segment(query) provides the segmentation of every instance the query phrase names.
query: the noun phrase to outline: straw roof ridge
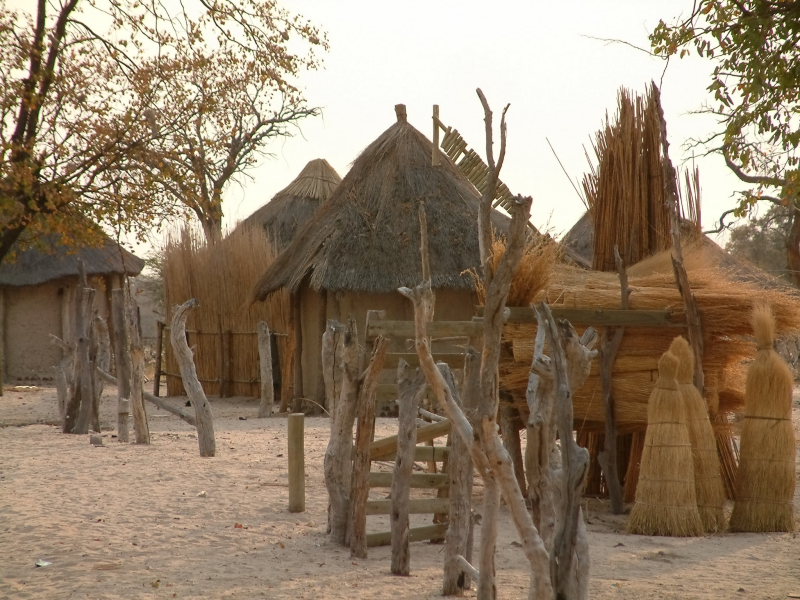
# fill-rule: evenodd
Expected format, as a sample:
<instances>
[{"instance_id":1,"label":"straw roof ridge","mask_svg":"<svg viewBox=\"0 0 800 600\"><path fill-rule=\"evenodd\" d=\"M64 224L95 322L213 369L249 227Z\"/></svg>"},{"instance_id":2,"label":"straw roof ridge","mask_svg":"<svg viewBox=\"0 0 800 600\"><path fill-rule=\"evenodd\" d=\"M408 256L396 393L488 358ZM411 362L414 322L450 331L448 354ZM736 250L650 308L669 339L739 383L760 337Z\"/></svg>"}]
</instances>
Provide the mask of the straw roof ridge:
<instances>
[{"instance_id":1,"label":"straw roof ridge","mask_svg":"<svg viewBox=\"0 0 800 600\"><path fill-rule=\"evenodd\" d=\"M255 211L237 226L234 233L253 226L262 226L279 249L283 249L290 244L298 228L311 219L321 204L327 201L341 181L341 177L325 159L319 158L309 161L295 179L288 185L274 195L272 199Z\"/></svg>"},{"instance_id":2,"label":"straw roof ridge","mask_svg":"<svg viewBox=\"0 0 800 600\"><path fill-rule=\"evenodd\" d=\"M714 262L714 268L725 274L734 281L749 283L764 289L776 290L797 297L798 290L786 282L765 271L745 258L732 255L707 236L703 234L697 235L693 227L684 222L682 229L682 238L687 248L696 248L707 252ZM561 245L566 247L580 257L582 263L590 265L592 261L594 240L594 228L591 212L587 210L560 241Z\"/></svg>"},{"instance_id":3,"label":"straw roof ridge","mask_svg":"<svg viewBox=\"0 0 800 600\"><path fill-rule=\"evenodd\" d=\"M421 280L418 208L423 201L426 209L433 286L437 288L474 289L474 282L465 272L479 265L477 218L480 195L474 187L443 154L440 166L431 166L432 142L400 117L396 122L367 147L354 162L351 169L331 197L307 224L299 230L293 242L265 272L254 291L255 299L262 299L282 286L295 292L307 276L312 289L334 291L345 290L381 293L395 291L398 287L417 285ZM509 218L494 210L492 220L496 230L507 230Z\"/></svg>"},{"instance_id":4,"label":"straw roof ridge","mask_svg":"<svg viewBox=\"0 0 800 600\"><path fill-rule=\"evenodd\" d=\"M103 244L98 246L82 246L77 248L66 245L59 234L48 234L37 240L36 245L19 252L14 259L0 263L0 285L19 287L40 284L64 277L70 277L79 275L78 260L82 261L87 275L126 274L132 276L138 275L144 267L145 261L120 246L103 233Z\"/></svg>"}]
</instances>

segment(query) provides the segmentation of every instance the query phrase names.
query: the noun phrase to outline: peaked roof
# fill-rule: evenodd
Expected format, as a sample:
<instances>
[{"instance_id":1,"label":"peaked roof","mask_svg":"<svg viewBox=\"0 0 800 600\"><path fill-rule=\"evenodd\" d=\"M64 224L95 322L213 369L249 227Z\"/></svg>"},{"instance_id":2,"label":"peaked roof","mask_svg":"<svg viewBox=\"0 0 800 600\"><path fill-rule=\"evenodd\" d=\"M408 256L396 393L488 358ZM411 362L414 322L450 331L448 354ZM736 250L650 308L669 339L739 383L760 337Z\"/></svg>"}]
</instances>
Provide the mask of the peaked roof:
<instances>
[{"instance_id":1,"label":"peaked roof","mask_svg":"<svg viewBox=\"0 0 800 600\"><path fill-rule=\"evenodd\" d=\"M418 209L421 202L425 202L433 287L439 288L474 289L473 279L465 272L479 265L477 218L480 196L474 187L443 154L440 166L431 166L432 143L406 121L404 105L397 105L398 120L364 150L329 200L297 234L293 242L266 271L254 290L255 298L262 299L283 286L295 292L308 276L311 288L334 291L345 290L381 293L394 291L401 286L415 286L421 281L420 244ZM492 219L496 228L506 230L509 218L494 210Z\"/></svg>"},{"instance_id":2,"label":"peaked roof","mask_svg":"<svg viewBox=\"0 0 800 600\"><path fill-rule=\"evenodd\" d=\"M309 220L320 206L329 199L335 189L341 181L341 177L325 159L312 159L288 186L274 195L272 199L254 212L239 225L236 229L262 225L280 251L288 246L299 227Z\"/></svg>"},{"instance_id":3,"label":"peaked roof","mask_svg":"<svg viewBox=\"0 0 800 600\"><path fill-rule=\"evenodd\" d=\"M688 246L706 252L707 256L712 259L714 266L727 274L732 280L744 282L768 289L777 289L797 296L797 290L787 282L780 280L744 258L732 255L707 236L703 234L695 234L693 227L682 228L682 238ZM563 238L560 243L581 259L581 263L587 270L591 268L594 249L594 229L593 220L590 212L586 211Z\"/></svg>"},{"instance_id":4,"label":"peaked roof","mask_svg":"<svg viewBox=\"0 0 800 600\"><path fill-rule=\"evenodd\" d=\"M0 285L20 287L39 284L64 277L79 276L78 261L82 259L87 276L117 274L138 275L144 267L145 261L120 246L105 235L103 245L96 247L85 246L77 248L70 247L64 244L60 235L50 234L37 241L35 246L19 252L15 258L0 263Z\"/></svg>"}]
</instances>

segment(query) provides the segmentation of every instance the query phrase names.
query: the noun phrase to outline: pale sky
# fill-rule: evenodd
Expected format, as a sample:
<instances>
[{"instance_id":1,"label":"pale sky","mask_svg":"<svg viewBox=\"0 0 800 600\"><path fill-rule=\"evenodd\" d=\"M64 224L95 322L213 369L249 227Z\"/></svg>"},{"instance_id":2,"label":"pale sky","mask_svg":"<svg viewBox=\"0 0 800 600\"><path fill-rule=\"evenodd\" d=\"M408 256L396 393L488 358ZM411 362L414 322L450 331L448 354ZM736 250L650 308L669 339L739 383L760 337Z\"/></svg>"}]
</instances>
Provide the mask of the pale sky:
<instances>
[{"instance_id":1,"label":"pale sky","mask_svg":"<svg viewBox=\"0 0 800 600\"><path fill-rule=\"evenodd\" d=\"M573 0L559 2L415 0L397 3L368 0L293 0L283 4L328 31L330 46L323 70L304 77L303 82L309 102L323 108L323 117L304 121L301 135L271 146L276 155L253 173L255 180L242 189L231 188L224 206L228 227L247 216L289 183L311 158L325 157L343 177L361 151L395 121L394 104L406 103L409 122L430 138L432 104L440 104L440 120L460 131L471 146L484 154L483 111L474 89L481 86L496 114L509 102L507 156L501 176L513 192L534 196L532 220L536 226L561 236L580 216L585 208L545 142L549 139L572 179L580 181L588 169L585 154L608 113L614 115L620 85L642 94L651 80L661 81L665 63L623 44L607 44L592 38L620 39L647 49L647 36L661 17L668 21L691 8L691 0L648 1L636 0L590 2ZM692 153L684 148L686 140L712 132L715 124L705 115L690 114L706 101L710 64L697 59L672 60L663 79L662 96L667 122L671 156L677 167L692 161ZM743 187L728 171L720 157L697 157L701 178L704 228L710 228L723 210L733 205L732 192Z\"/></svg>"},{"instance_id":2,"label":"pale sky","mask_svg":"<svg viewBox=\"0 0 800 600\"><path fill-rule=\"evenodd\" d=\"M401 3L373 0L279 0L288 10L302 14L328 33L330 45L322 70L305 74L300 82L311 105L321 107L323 116L305 120L295 137L273 142L268 150L275 155L250 173L253 178L231 186L224 197L225 227L230 229L287 185L312 158L326 158L343 178L355 157L395 121L394 104L406 103L409 122L430 138L432 104L439 104L441 121L459 130L472 148L484 155L483 111L474 89L481 87L497 116L509 102L507 158L500 176L513 192L533 196L532 223L560 237L583 214L584 206L546 143L548 138L577 188L589 167L585 155L607 114L614 115L620 85L642 95L650 81L663 82L662 93L672 157L677 168L695 162L701 170L703 226L710 229L722 211L733 206L733 191L745 187L727 170L720 156L694 157L684 146L691 137L702 137L714 130L716 124L705 115L692 114L708 99L709 63L696 59L673 60L663 76L665 63L627 45L608 43L591 38L619 39L649 49L647 37L661 17L669 21L691 9L692 0L563 0L559 2L452 0L407 0ZM25 7L33 0L10 0L10 6Z\"/></svg>"}]
</instances>

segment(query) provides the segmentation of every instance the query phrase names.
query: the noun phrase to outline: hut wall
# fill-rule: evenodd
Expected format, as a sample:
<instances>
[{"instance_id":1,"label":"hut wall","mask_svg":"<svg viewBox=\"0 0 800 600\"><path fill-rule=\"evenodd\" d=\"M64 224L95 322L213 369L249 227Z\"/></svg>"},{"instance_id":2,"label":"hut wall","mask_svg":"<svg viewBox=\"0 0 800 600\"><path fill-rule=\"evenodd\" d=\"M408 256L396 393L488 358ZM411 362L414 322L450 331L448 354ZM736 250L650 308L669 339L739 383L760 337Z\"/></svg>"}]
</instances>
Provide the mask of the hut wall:
<instances>
[{"instance_id":1,"label":"hut wall","mask_svg":"<svg viewBox=\"0 0 800 600\"><path fill-rule=\"evenodd\" d=\"M305 287L300 290L300 302L302 347L300 361L302 389L299 395L324 406L324 385L322 379L321 356L321 342L327 320L334 319L344 323L351 317L355 319L360 342L364 344L366 316L369 310L386 310L386 318L393 320L413 320L413 308L410 302L397 292L387 293L346 292L320 293ZM462 290L436 290L435 320L470 320L475 313L476 298L473 292Z\"/></svg>"},{"instance_id":2,"label":"hut wall","mask_svg":"<svg viewBox=\"0 0 800 600\"><path fill-rule=\"evenodd\" d=\"M5 380L12 382L40 383L53 381L55 368L60 362L62 357L61 349L51 342L50 334L71 342L73 337L72 322L74 318L77 278L64 278L33 286L9 286L2 288L4 303L2 334ZM89 284L96 289L95 311L108 322L109 311L107 283L103 277L92 277Z\"/></svg>"},{"instance_id":3,"label":"hut wall","mask_svg":"<svg viewBox=\"0 0 800 600\"><path fill-rule=\"evenodd\" d=\"M49 336L50 332L61 337L61 300L62 286L55 283L46 283L38 286L10 287L5 289L5 311L3 327L4 334L5 380L36 383L53 380L53 368L60 361L61 355L59 348L51 343Z\"/></svg>"}]
</instances>

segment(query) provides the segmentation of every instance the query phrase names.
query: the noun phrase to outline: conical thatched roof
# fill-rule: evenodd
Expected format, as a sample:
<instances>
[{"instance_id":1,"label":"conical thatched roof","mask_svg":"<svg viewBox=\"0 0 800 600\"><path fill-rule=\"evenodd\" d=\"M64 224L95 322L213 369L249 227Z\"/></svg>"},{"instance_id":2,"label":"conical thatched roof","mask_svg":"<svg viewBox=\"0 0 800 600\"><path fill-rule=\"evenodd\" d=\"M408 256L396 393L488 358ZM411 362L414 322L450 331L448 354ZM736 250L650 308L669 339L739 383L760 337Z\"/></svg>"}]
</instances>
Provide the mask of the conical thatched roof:
<instances>
[{"instance_id":1,"label":"conical thatched roof","mask_svg":"<svg viewBox=\"0 0 800 600\"><path fill-rule=\"evenodd\" d=\"M294 241L267 270L255 288L255 299L262 299L282 286L296 291L307 276L312 289L343 290L383 293L420 283L422 277L420 264L418 206L425 201L427 217L433 286L437 288L474 289L473 281L465 271L478 266L477 213L480 199L477 191L445 156L438 167L431 166L432 143L405 120L405 106L399 105L397 121L362 152L330 199L298 233ZM496 212L493 216L495 227L507 229L508 218Z\"/></svg>"},{"instance_id":2,"label":"conical thatched roof","mask_svg":"<svg viewBox=\"0 0 800 600\"><path fill-rule=\"evenodd\" d=\"M255 226L262 226L280 251L290 244L297 230L312 217L321 204L329 199L342 179L325 159L318 158L310 161L299 174L287 187L280 191L267 203L253 213L242 222L237 229Z\"/></svg>"},{"instance_id":3,"label":"conical thatched roof","mask_svg":"<svg viewBox=\"0 0 800 600\"><path fill-rule=\"evenodd\" d=\"M20 287L40 284L63 277L70 277L79 275L78 261L82 259L87 276L116 274L138 275L145 266L144 260L127 251L105 235L102 246L73 248L64 244L60 235L51 234L36 242L36 245L18 253L14 259L9 259L0 264L0 285Z\"/></svg>"},{"instance_id":4,"label":"conical thatched roof","mask_svg":"<svg viewBox=\"0 0 800 600\"><path fill-rule=\"evenodd\" d=\"M683 241L692 252L702 251L714 267L727 274L730 279L753 284L763 288L780 290L793 295L799 294L795 288L787 283L773 276L744 258L733 256L704 234L699 234L695 228L685 221L681 236ZM561 241L562 245L580 259L580 263L587 268L591 267L594 249L594 226L590 211L586 211L582 217L577 221Z\"/></svg>"}]
</instances>

